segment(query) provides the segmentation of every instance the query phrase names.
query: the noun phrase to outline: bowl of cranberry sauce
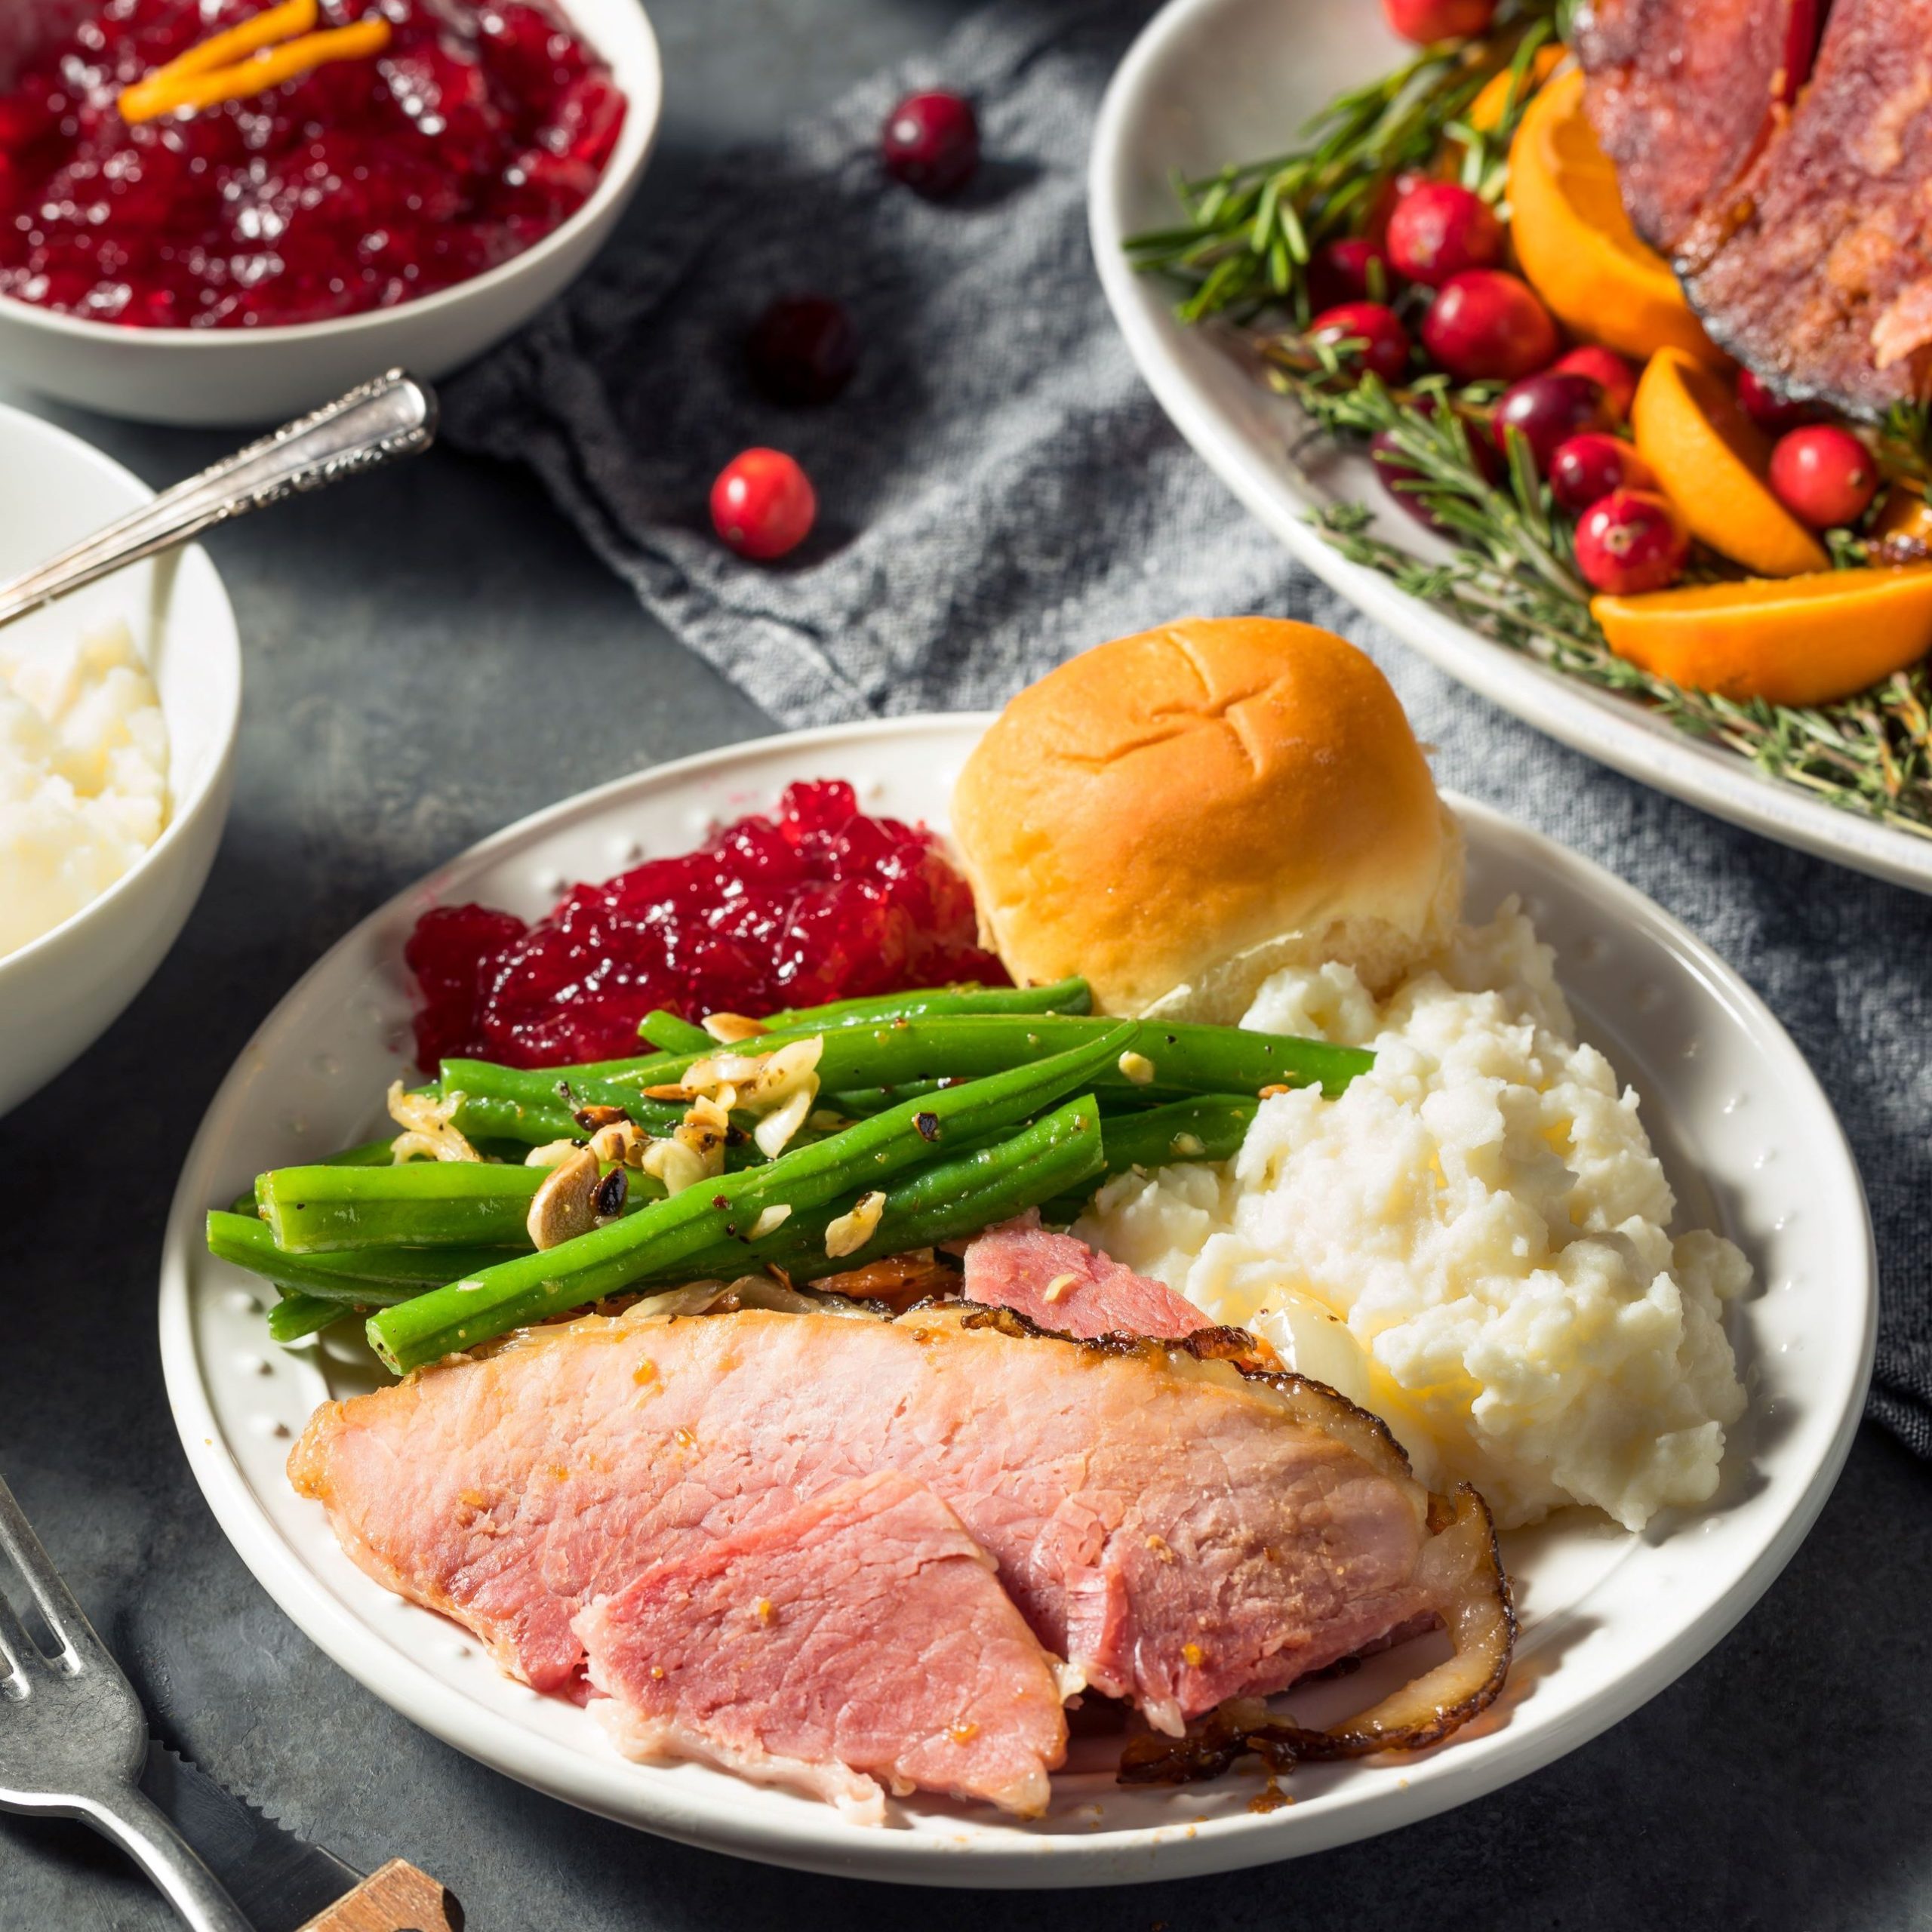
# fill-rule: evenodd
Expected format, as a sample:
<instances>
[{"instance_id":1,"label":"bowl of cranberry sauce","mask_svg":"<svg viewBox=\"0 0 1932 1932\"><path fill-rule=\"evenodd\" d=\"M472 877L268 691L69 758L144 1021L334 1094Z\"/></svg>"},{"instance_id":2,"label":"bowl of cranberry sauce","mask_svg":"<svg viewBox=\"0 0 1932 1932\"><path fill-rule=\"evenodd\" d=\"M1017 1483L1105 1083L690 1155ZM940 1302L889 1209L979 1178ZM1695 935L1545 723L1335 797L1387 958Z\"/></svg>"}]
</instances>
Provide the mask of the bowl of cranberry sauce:
<instances>
[{"instance_id":1,"label":"bowl of cranberry sauce","mask_svg":"<svg viewBox=\"0 0 1932 1932\"><path fill-rule=\"evenodd\" d=\"M662 99L656 41L638 0L26 0L41 28L0 41L0 367L33 388L115 414L182 423L247 423L294 416L395 364L432 378L458 366L525 321L580 271L617 222L648 160Z\"/></svg>"}]
</instances>

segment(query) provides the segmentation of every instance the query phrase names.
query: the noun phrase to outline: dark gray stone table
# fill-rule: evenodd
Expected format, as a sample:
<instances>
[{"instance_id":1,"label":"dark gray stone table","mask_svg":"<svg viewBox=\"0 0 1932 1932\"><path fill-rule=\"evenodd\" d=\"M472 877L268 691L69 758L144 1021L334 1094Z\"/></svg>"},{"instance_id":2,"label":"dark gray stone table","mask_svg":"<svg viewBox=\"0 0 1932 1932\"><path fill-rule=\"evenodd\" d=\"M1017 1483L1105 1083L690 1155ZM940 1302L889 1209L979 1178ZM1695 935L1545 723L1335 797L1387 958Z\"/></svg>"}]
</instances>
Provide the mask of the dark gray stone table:
<instances>
[{"instance_id":1,"label":"dark gray stone table","mask_svg":"<svg viewBox=\"0 0 1932 1932\"><path fill-rule=\"evenodd\" d=\"M977 1928L1902 1928L1932 1925L1932 1474L1868 1427L1817 1531L1764 1601L1705 1663L1607 1736L1485 1801L1377 1841L1226 1880L1088 1894L909 1894L761 1869L658 1841L542 1798L434 1742L358 1687L295 1632L229 1549L188 1475L164 1401L153 1327L157 1252L171 1188L199 1115L248 1033L312 958L398 886L480 835L596 780L760 731L760 713L643 617L524 477L439 453L413 469L280 510L214 540L247 643L247 688L235 808L208 890L173 955L127 1014L81 1064L0 1123L0 1464L170 1741L364 1868L403 1851L456 1887L476 1929L838 1927L902 1911L934 1932ZM850 78L938 38L955 0L658 0L671 99L664 148L638 211L715 149L826 98ZM119 1858L80 1828L0 1819L0 1932L160 1928L174 1922ZM209 460L229 439L134 428L53 411L158 484ZM1722 846L1721 863L1806 866L1631 786L1623 806L1664 841ZM79 1183L106 1146L117 1176L111 1225L78 1212ZM1506 799L1507 783L1463 756L1449 782ZM1663 895L1697 924L1696 869ZM1496 756L1524 755L1527 735L1498 718Z\"/></svg>"}]
</instances>

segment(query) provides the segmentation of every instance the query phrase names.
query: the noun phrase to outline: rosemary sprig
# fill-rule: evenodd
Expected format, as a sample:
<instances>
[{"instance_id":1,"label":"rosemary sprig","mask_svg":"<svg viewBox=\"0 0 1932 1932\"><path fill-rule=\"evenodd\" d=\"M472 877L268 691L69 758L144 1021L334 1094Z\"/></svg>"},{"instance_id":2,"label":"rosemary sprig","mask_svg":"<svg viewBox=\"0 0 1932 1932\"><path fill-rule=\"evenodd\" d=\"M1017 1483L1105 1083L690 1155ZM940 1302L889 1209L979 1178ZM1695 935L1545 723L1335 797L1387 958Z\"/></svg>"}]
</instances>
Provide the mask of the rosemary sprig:
<instances>
[{"instance_id":1,"label":"rosemary sprig","mask_svg":"<svg viewBox=\"0 0 1932 1932\"><path fill-rule=\"evenodd\" d=\"M1298 401L1323 436L1383 436L1391 458L1415 474L1395 487L1417 498L1459 547L1448 561L1427 561L1370 534L1374 512L1358 503L1324 506L1310 521L1350 561L1379 571L1410 595L1447 611L1469 627L1559 671L1644 705L1675 726L1747 758L1761 771L1879 822L1932 839L1932 677L1924 663L1857 697L1824 706L1790 707L1683 689L1615 655L1592 617L1561 523L1550 515L1547 495L1514 431L1507 479L1492 483L1475 461L1457 398L1436 377L1399 396L1368 375L1344 389L1327 371L1307 373L1275 366L1270 383Z\"/></svg>"},{"instance_id":2,"label":"rosemary sprig","mask_svg":"<svg viewBox=\"0 0 1932 1932\"><path fill-rule=\"evenodd\" d=\"M1479 39L1446 42L1425 48L1389 75L1337 97L1303 131L1303 145L1282 154L1174 183L1186 217L1182 225L1132 236L1125 246L1137 268L1166 273L1186 290L1176 312L1190 324L1220 314L1244 321L1277 306L1304 328L1311 317L1306 269L1324 242L1361 230L1398 174L1432 166L1452 141L1460 151L1463 182L1494 202L1505 192L1508 144L1531 91L1528 75L1535 54L1556 34L1556 0L1507 0L1495 26ZM1512 76L1503 113L1496 125L1479 131L1464 118L1475 99L1498 73Z\"/></svg>"}]
</instances>

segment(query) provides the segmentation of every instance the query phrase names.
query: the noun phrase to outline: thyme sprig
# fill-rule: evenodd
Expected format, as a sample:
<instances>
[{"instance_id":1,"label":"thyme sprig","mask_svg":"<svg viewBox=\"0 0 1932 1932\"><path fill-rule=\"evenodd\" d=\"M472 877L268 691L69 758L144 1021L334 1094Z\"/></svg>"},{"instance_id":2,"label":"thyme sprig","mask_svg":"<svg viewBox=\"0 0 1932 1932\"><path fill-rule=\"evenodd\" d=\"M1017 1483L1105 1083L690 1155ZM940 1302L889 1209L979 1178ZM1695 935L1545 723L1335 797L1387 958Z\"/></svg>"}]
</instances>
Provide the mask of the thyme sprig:
<instances>
[{"instance_id":1,"label":"thyme sprig","mask_svg":"<svg viewBox=\"0 0 1932 1932\"><path fill-rule=\"evenodd\" d=\"M1311 317L1306 270L1324 242L1359 231L1398 174L1434 166L1452 143L1460 155L1459 179L1491 202L1499 201L1506 189L1508 144L1532 91L1529 70L1537 51L1556 37L1555 0L1507 0L1494 28L1480 38L1443 42L1425 48L1389 75L1338 96L1303 130L1303 144L1281 154L1174 183L1186 217L1181 225L1132 236L1125 246L1137 268L1164 272L1186 290L1176 312L1190 324L1218 315L1245 321L1277 306L1304 328ZM1465 118L1476 97L1500 73L1512 76L1500 118L1479 130Z\"/></svg>"},{"instance_id":2,"label":"thyme sprig","mask_svg":"<svg viewBox=\"0 0 1932 1932\"><path fill-rule=\"evenodd\" d=\"M1615 655L1592 616L1563 522L1554 516L1521 438L1512 431L1507 477L1492 481L1475 460L1464 414L1472 405L1435 377L1398 395L1368 374L1345 389L1329 371L1309 373L1275 365L1270 382L1299 403L1321 437L1380 437L1391 460L1414 474L1395 486L1417 499L1459 548L1449 561L1423 559L1371 534L1374 512L1358 503L1337 503L1317 509L1310 521L1349 561L1377 571L1411 595L1448 612L1469 627L1557 670L1643 705L1678 728L1746 758L1760 770L1858 814L1932 839L1932 678L1922 663L1854 697L1824 706L1791 707L1683 689ZM1721 559L1700 557L1693 577L1735 574Z\"/></svg>"}]
</instances>

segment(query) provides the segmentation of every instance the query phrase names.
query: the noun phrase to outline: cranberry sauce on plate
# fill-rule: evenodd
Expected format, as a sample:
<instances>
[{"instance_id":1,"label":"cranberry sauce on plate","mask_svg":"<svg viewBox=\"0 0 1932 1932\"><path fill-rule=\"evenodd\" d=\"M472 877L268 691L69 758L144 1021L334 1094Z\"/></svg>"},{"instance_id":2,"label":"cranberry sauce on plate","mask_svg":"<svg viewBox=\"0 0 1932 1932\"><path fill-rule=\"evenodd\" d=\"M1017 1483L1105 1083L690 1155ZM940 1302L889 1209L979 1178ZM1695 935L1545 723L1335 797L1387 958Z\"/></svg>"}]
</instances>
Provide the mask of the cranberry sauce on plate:
<instances>
[{"instance_id":1,"label":"cranberry sauce on plate","mask_svg":"<svg viewBox=\"0 0 1932 1932\"><path fill-rule=\"evenodd\" d=\"M472 1056L525 1066L621 1057L638 1052L638 1023L658 1008L694 1020L716 1011L759 1017L777 1010L957 980L1009 983L997 957L979 948L972 894L928 829L860 813L850 784L826 780L790 786L772 817L748 816L721 829L696 852L650 861L599 884L577 884L535 925L477 905L437 908L419 921L405 952L418 984L417 1058L426 1070L445 1057Z\"/></svg>"},{"instance_id":2,"label":"cranberry sauce on plate","mask_svg":"<svg viewBox=\"0 0 1932 1932\"><path fill-rule=\"evenodd\" d=\"M241 97L140 115L133 88L220 32L262 17L260 0L110 0L74 33L35 52L0 100L0 293L84 318L140 327L264 327L309 323L391 306L472 278L525 251L573 215L591 195L618 139L627 105L608 68L550 0L321 0L312 32L283 43L296 63L312 47L321 63ZM341 30L358 46L380 35L377 49L350 57Z\"/></svg>"}]
</instances>

